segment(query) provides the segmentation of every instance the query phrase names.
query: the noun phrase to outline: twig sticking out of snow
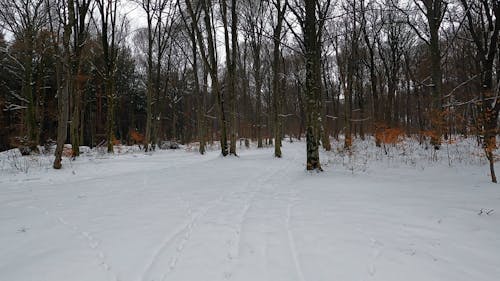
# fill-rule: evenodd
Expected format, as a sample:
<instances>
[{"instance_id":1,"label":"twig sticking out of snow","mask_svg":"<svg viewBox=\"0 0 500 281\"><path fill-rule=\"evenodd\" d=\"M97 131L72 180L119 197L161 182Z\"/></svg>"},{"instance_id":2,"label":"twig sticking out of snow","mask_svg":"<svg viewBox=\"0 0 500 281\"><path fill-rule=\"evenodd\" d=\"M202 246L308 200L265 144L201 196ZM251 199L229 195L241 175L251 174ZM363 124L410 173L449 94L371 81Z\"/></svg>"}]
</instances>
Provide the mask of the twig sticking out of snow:
<instances>
[{"instance_id":1,"label":"twig sticking out of snow","mask_svg":"<svg viewBox=\"0 0 500 281\"><path fill-rule=\"evenodd\" d=\"M481 216L482 214L491 215L494 213L494 209L481 209L478 214L479 215Z\"/></svg>"}]
</instances>

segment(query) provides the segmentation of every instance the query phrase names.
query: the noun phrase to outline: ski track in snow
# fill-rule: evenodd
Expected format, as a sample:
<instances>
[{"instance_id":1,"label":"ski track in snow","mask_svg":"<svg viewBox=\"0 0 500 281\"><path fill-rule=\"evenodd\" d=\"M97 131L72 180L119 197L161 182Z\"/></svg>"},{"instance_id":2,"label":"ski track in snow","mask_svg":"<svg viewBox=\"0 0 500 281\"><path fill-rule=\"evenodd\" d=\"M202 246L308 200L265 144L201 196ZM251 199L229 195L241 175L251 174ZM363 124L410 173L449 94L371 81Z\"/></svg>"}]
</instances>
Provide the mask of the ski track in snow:
<instances>
[{"instance_id":1,"label":"ski track in snow","mask_svg":"<svg viewBox=\"0 0 500 281\"><path fill-rule=\"evenodd\" d=\"M234 191L217 199L215 204L204 210L201 215L196 215L185 232L185 235L179 239L176 249L176 254L172 257L167 271L161 276L160 281L166 280L169 274L175 270L176 266L180 261L181 255L187 243L191 240L192 232L197 228L196 226L204 223L203 220L211 210L216 209L223 201L236 202L231 204L231 209L225 211L232 213L239 209L242 204L244 206L239 215L236 224L228 227L234 230L233 238L227 241L228 249L227 255L228 267L223 273L224 279L231 279L233 274L232 270L239 257L241 248L241 237L245 220L249 211L252 207L254 201L257 194L270 184L266 183L274 177L287 170L295 162L296 156L292 159L287 159L286 165L279 167L264 175L257 175L259 179L251 178L244 184L245 187L240 191ZM192 213L192 209L188 206L188 213ZM154 280L154 279L143 279L143 281ZM170 248L166 244L164 248ZM192 205L186 201L187 205ZM181 236L179 233L175 236ZM172 240L177 239L174 236Z\"/></svg>"},{"instance_id":2,"label":"ski track in snow","mask_svg":"<svg viewBox=\"0 0 500 281\"><path fill-rule=\"evenodd\" d=\"M242 237L245 233L245 229L244 225L249 212L252 211L254 201L259 194L259 202L269 207L274 201L283 202L295 202L297 199L297 190L289 191L277 190L277 181L283 186L289 188L288 184L293 181L293 177L286 177L288 171L293 165L297 165L299 157L298 153L291 153L292 157L278 160L286 163L265 176L261 176L257 181L252 184L257 187L253 189L252 194L247 202L239 219L235 238L233 239L237 243L231 243L232 247L228 255L229 259L228 269L224 273L224 279L232 279L234 269L238 264L235 262L239 261L241 249ZM288 244L288 251L291 256L290 260L294 262L293 266L296 272L297 278L302 281L305 281L298 258L298 254L295 245ZM291 233L290 227L291 216L288 212L288 205L285 204L285 215L283 218L286 233ZM269 248L265 240L264 260L265 263L269 258ZM256 209L257 215L262 215L262 209ZM252 247L259 245L250 244L246 247L251 247L249 251L253 252ZM275 215L271 215L276 219L281 219ZM284 198L283 195L287 195L291 198ZM289 237L283 237L286 242ZM276 179L278 175L279 180Z\"/></svg>"},{"instance_id":3,"label":"ski track in snow","mask_svg":"<svg viewBox=\"0 0 500 281\"><path fill-rule=\"evenodd\" d=\"M293 267L299 281L306 281L302 268L298 251L293 234L291 226L292 224L292 210L295 204L298 200L298 192L295 188L288 192L288 197L286 207L286 211L285 224L287 236L287 242L293 263ZM297 155L295 155L293 161L296 161ZM291 180L290 178L287 183ZM285 186L287 186L286 182Z\"/></svg>"},{"instance_id":4,"label":"ski track in snow","mask_svg":"<svg viewBox=\"0 0 500 281\"><path fill-rule=\"evenodd\" d=\"M183 202L187 207L187 211L190 218L188 221L179 227L171 234L166 237L147 264L139 280L144 281L158 280L150 276L151 271L165 262L160 257L169 249L175 249L175 253L171 258L167 266L167 271L161 274L160 281L164 281L170 273L174 271L181 257L183 251L186 245L191 239L193 233L197 228L198 225L202 223L202 219L213 209L217 208L222 202L233 197L237 199L242 198L236 194L250 194L245 201L244 207L238 224L235 228L235 238L227 244L231 245L227 255L230 262L237 258L239 254L241 232L245 217L252 204L254 198L260 189L255 188L251 190L251 186L258 186L274 176L285 170L288 165L284 168L280 168L262 177L255 182L255 179L251 178L244 184L245 188L240 191L235 191L225 194L210 202L206 208L194 214L190 202L179 196L179 200ZM229 271L223 274L228 278L232 275Z\"/></svg>"},{"instance_id":5,"label":"ski track in snow","mask_svg":"<svg viewBox=\"0 0 500 281\"><path fill-rule=\"evenodd\" d=\"M273 178L279 175L283 172L290 168L297 160L297 156L295 153L292 159L281 159L282 161L286 161L286 165L280 167L264 176L260 177L256 182L250 180L246 187L250 187L251 185L255 186L246 202L239 218L234 237L232 243L230 243L231 247L228 253L228 257L229 263L228 270L224 272L225 279L231 279L233 275L233 271L235 266L236 266L235 261L240 257L242 233L244 228L244 224L247 218L249 212L253 206L255 200L257 195L267 186L269 186L269 181Z\"/></svg>"},{"instance_id":6,"label":"ski track in snow","mask_svg":"<svg viewBox=\"0 0 500 281\"><path fill-rule=\"evenodd\" d=\"M292 190L289 194L288 202L287 204L286 211L285 226L286 224L287 240L288 244L291 254L298 280L301 281L306 281L302 268L302 266L292 230L291 225L292 216L292 212L294 205L298 200L298 190Z\"/></svg>"},{"instance_id":7,"label":"ski track in snow","mask_svg":"<svg viewBox=\"0 0 500 281\"><path fill-rule=\"evenodd\" d=\"M306 280L303 273L302 268L297 251L297 249L291 228L290 220L291 220L292 213L292 209L293 207L291 203L289 203L287 209L286 225L287 231L288 244L290 248L290 252L291 251L294 264L294 267L296 271L299 281L306 281Z\"/></svg>"},{"instance_id":8,"label":"ski track in snow","mask_svg":"<svg viewBox=\"0 0 500 281\"><path fill-rule=\"evenodd\" d=\"M193 231L196 227L197 221L208 213L208 211L218 205L227 195L223 195L207 204L208 206L201 211L193 215L191 207L189 207L188 212L192 217L184 224L174 230L172 234L167 235L160 245L160 247L155 251L150 260L146 265L142 274L139 280L146 281L156 280L149 275L150 273L157 264L162 263L160 259L161 256L169 247L177 245L176 249L177 253L170 261L167 273L163 274L160 280L164 280L169 272L173 271L178 261L179 255L183 250L185 245L191 237ZM174 241L180 239L176 245Z\"/></svg>"}]
</instances>

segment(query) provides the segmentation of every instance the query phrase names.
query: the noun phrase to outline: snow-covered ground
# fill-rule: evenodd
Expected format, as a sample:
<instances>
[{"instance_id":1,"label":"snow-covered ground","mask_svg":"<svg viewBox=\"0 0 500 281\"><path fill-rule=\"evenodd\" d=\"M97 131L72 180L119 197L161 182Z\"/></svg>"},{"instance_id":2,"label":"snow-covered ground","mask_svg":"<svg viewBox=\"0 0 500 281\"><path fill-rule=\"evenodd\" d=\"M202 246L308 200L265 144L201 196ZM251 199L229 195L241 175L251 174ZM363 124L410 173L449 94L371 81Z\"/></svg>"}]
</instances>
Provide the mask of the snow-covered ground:
<instances>
[{"instance_id":1,"label":"snow-covered ground","mask_svg":"<svg viewBox=\"0 0 500 281\"><path fill-rule=\"evenodd\" d=\"M363 280L404 281L495 281L500 280L500 185L491 184L479 150L470 149L472 144L463 140L463 145L455 144L434 154L411 143L384 151L364 142L357 143L352 157L336 146L333 153L322 153L325 173L309 173L305 171L305 143L284 143L282 159L273 159L271 149L242 149L239 157L221 158L216 150L204 156L183 150L158 152L150 155L138 152L113 157L85 156L71 163L66 160L64 170L56 171L49 169L50 159L40 160L37 168L16 173L4 169L0 179L0 281L168 281L214 281L218 280L279 281Z\"/></svg>"}]
</instances>

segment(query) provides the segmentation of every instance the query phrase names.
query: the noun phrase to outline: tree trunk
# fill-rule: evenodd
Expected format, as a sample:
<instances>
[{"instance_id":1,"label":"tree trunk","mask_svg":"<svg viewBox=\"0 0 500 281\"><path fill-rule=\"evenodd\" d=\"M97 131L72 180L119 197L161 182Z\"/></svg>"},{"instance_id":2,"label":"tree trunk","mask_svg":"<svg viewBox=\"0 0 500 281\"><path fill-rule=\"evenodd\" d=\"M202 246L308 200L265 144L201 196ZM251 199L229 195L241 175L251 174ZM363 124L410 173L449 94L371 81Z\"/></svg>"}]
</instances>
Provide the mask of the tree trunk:
<instances>
[{"instance_id":1,"label":"tree trunk","mask_svg":"<svg viewBox=\"0 0 500 281\"><path fill-rule=\"evenodd\" d=\"M74 6L73 0L68 0L68 23L64 26L63 41L64 52L63 61L58 61L56 67L56 78L58 89L58 115L57 142L53 167L55 169L61 169L62 165L62 156L67 135L67 123L69 115L69 103L70 90L73 89L72 83L73 81L72 68L71 70L70 41L71 33L76 21ZM54 41L54 50L58 49L57 42ZM53 29L52 24L49 28ZM48 17L51 18L50 12ZM62 78L63 72L64 70L64 75Z\"/></svg>"},{"instance_id":2,"label":"tree trunk","mask_svg":"<svg viewBox=\"0 0 500 281\"><path fill-rule=\"evenodd\" d=\"M80 145L80 136L79 132L80 122L80 113L81 91L80 82L77 77L74 82L73 91L73 112L71 120L71 131L72 153L72 157L76 157L80 155L79 147Z\"/></svg>"},{"instance_id":3,"label":"tree trunk","mask_svg":"<svg viewBox=\"0 0 500 281\"><path fill-rule=\"evenodd\" d=\"M70 79L72 75L66 75L64 83L59 89L58 100L58 119L57 140L57 144L55 152L55 159L53 165L53 169L61 169L62 165L62 157L64 146L67 136L67 132L68 110L68 101L70 84L68 79Z\"/></svg>"},{"instance_id":4,"label":"tree trunk","mask_svg":"<svg viewBox=\"0 0 500 281\"><path fill-rule=\"evenodd\" d=\"M442 0L433 0L433 5L429 5L426 16L428 22L430 35L429 48L431 63L431 72L432 88L431 86L432 98L431 125L433 133L431 139L431 143L435 149L439 149L441 144L442 128L442 91L442 79L441 56L439 37L439 30L441 22L441 8L436 6Z\"/></svg>"},{"instance_id":5,"label":"tree trunk","mask_svg":"<svg viewBox=\"0 0 500 281\"><path fill-rule=\"evenodd\" d=\"M227 0L220 0L222 8L222 16L224 32L225 46L226 57L227 77L226 76L227 85L225 93L228 94L230 105L230 141L229 154L236 155L236 78L235 71L237 46L236 14L235 8L236 4L234 0L231 0L232 5L231 10L231 43L229 39L229 32L227 12Z\"/></svg>"},{"instance_id":6,"label":"tree trunk","mask_svg":"<svg viewBox=\"0 0 500 281\"><path fill-rule=\"evenodd\" d=\"M276 1L277 14L277 21L276 25L273 29L273 53L272 70L273 74L272 87L272 102L273 112L274 134L275 141L274 144L274 156L280 158L281 158L282 154L281 149L281 134L280 101L279 97L280 93L279 80L280 50L282 25L284 18L284 14L286 7L286 3L281 9L280 1Z\"/></svg>"},{"instance_id":7,"label":"tree trunk","mask_svg":"<svg viewBox=\"0 0 500 281\"><path fill-rule=\"evenodd\" d=\"M254 46L253 50L254 64L255 91L256 101L256 122L255 122L257 137L257 148L263 148L262 133L262 99L261 95L262 87L261 62L260 55L260 46Z\"/></svg>"},{"instance_id":8,"label":"tree trunk","mask_svg":"<svg viewBox=\"0 0 500 281\"><path fill-rule=\"evenodd\" d=\"M144 148L147 153L151 148L151 141L153 125L152 123L153 119L153 111L152 107L153 101L153 90L154 86L153 75L153 46L154 42L153 25L153 13L151 4L148 0L147 2L143 2L143 8L146 12L147 28L147 46L146 87L146 126L144 138Z\"/></svg>"},{"instance_id":9,"label":"tree trunk","mask_svg":"<svg viewBox=\"0 0 500 281\"><path fill-rule=\"evenodd\" d=\"M316 13L316 0L305 0L304 42L306 69L306 131L307 153L307 170L315 170L320 171L322 170L319 157L319 143L318 128L320 120L319 109L321 93L320 84L321 86L320 59L321 54L318 51L322 49L317 45L320 43L317 37L316 22L317 24Z\"/></svg>"},{"instance_id":10,"label":"tree trunk","mask_svg":"<svg viewBox=\"0 0 500 281\"><path fill-rule=\"evenodd\" d=\"M192 67L193 67L194 83L195 96L197 97L197 106L198 104L197 113L197 122L198 128L197 132L199 143L199 151L201 155L205 154L205 108L204 104L205 98L205 91L202 92L200 87L198 71L198 60L195 27L196 22L192 22L191 25L190 36L192 47L193 62ZM206 75L204 75L204 90L206 87Z\"/></svg>"},{"instance_id":11,"label":"tree trunk","mask_svg":"<svg viewBox=\"0 0 500 281\"><path fill-rule=\"evenodd\" d=\"M113 76L107 76L105 84L106 82L105 88L107 100L107 121L106 125L107 145L107 153L114 153L114 89Z\"/></svg>"},{"instance_id":12,"label":"tree trunk","mask_svg":"<svg viewBox=\"0 0 500 281\"><path fill-rule=\"evenodd\" d=\"M327 131L328 125L327 127L328 120L326 114L327 116L327 103L325 102L321 108L321 125L320 123L321 129L322 145L325 150L327 151L331 151L330 135L328 129ZM323 64L322 66L322 70L323 84L325 88L322 92L323 96L322 99L326 101L327 99L328 101L328 87L326 77L326 68ZM321 50L318 51L321 52Z\"/></svg>"},{"instance_id":13,"label":"tree trunk","mask_svg":"<svg viewBox=\"0 0 500 281\"><path fill-rule=\"evenodd\" d=\"M231 139L230 154L236 155L237 123L237 117L236 106L238 98L237 91L237 84L238 84L236 72L236 67L238 47L237 28L237 0L232 0L231 13L231 64L230 72L231 100Z\"/></svg>"},{"instance_id":14,"label":"tree trunk","mask_svg":"<svg viewBox=\"0 0 500 281\"><path fill-rule=\"evenodd\" d=\"M216 98L216 100L219 118L220 134L220 140L221 152L223 156L228 156L227 133L227 123L225 113L225 101L220 89L216 51L215 43L212 31L211 11L207 2L209 0L202 0L201 2L204 13L204 20L206 29L208 45L207 47L209 56L204 59L206 65L209 69L212 85L212 92ZM198 28L197 29L197 36L199 43L203 38ZM190 10L191 18L196 19L196 17L191 8ZM200 49L202 49L202 44L200 44ZM190 0L186 0L187 4Z\"/></svg>"}]
</instances>

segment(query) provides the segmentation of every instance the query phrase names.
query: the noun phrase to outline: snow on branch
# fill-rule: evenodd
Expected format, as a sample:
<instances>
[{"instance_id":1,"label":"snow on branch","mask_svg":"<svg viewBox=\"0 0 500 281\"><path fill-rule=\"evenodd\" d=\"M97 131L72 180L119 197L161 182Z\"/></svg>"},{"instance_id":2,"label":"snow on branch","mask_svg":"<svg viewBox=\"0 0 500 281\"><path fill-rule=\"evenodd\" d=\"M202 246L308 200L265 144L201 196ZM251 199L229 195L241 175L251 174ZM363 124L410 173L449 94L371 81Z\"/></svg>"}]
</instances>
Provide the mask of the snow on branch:
<instances>
[{"instance_id":1,"label":"snow on branch","mask_svg":"<svg viewBox=\"0 0 500 281\"><path fill-rule=\"evenodd\" d=\"M350 119L351 122L362 122L372 119L369 117L361 119Z\"/></svg>"},{"instance_id":2,"label":"snow on branch","mask_svg":"<svg viewBox=\"0 0 500 281\"><path fill-rule=\"evenodd\" d=\"M28 108L25 106L23 106L15 104L10 104L6 106L3 110L3 111L8 112L6 111L11 111L22 110Z\"/></svg>"},{"instance_id":3,"label":"snow on branch","mask_svg":"<svg viewBox=\"0 0 500 281\"><path fill-rule=\"evenodd\" d=\"M10 95L13 97L19 100L24 102L28 103L30 102L26 99L22 97L14 91L12 91L11 90Z\"/></svg>"}]
</instances>

